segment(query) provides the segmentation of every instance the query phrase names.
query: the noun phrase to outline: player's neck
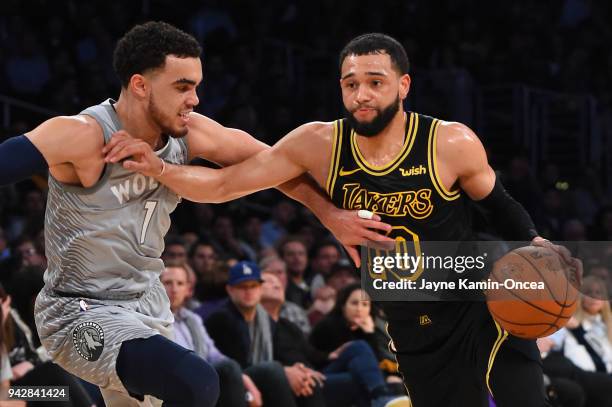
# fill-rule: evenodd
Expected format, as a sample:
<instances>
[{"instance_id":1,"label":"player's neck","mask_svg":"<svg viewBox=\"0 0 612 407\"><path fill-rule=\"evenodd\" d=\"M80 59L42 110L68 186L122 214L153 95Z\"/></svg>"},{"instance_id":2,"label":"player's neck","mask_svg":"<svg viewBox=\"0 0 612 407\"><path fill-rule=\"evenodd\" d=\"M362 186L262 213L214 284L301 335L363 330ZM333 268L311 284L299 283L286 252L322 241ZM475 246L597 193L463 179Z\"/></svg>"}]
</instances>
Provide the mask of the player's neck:
<instances>
[{"instance_id":1,"label":"player's neck","mask_svg":"<svg viewBox=\"0 0 612 407\"><path fill-rule=\"evenodd\" d=\"M122 92L114 108L125 131L127 131L132 137L140 139L148 143L155 150L159 149L163 142L160 129L155 125L149 116L148 112L144 110L141 104L129 100L129 96Z\"/></svg>"},{"instance_id":2,"label":"player's neck","mask_svg":"<svg viewBox=\"0 0 612 407\"><path fill-rule=\"evenodd\" d=\"M368 162L375 165L383 165L395 158L403 146L405 139L405 129L406 115L402 108L394 117L386 128L374 136L368 137L357 134L356 140L360 151Z\"/></svg>"}]
</instances>

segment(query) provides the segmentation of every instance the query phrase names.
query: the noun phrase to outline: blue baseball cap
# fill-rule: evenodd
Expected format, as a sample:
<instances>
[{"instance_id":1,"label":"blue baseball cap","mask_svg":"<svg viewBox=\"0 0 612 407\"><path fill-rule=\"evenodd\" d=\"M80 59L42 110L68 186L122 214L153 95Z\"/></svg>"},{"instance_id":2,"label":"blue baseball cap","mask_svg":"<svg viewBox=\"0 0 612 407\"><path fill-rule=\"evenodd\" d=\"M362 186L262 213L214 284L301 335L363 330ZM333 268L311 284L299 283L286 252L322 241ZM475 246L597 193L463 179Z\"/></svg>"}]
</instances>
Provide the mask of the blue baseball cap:
<instances>
[{"instance_id":1,"label":"blue baseball cap","mask_svg":"<svg viewBox=\"0 0 612 407\"><path fill-rule=\"evenodd\" d=\"M248 261L241 261L236 264L230 268L229 273L227 284L231 286L239 284L246 281L257 281L262 282L261 276L261 272L259 268L255 263Z\"/></svg>"}]
</instances>

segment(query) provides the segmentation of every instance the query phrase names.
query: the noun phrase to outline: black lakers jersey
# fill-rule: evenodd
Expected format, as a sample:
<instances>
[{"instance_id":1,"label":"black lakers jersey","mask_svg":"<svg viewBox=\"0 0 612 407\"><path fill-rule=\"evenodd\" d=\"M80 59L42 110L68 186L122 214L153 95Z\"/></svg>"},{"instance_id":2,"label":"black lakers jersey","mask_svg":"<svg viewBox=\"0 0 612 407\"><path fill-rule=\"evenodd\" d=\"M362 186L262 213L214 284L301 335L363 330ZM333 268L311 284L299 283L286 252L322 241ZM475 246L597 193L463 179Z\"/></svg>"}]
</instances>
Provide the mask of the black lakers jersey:
<instances>
[{"instance_id":1,"label":"black lakers jersey","mask_svg":"<svg viewBox=\"0 0 612 407\"><path fill-rule=\"evenodd\" d=\"M382 220L392 226L389 236L416 246L418 242L435 241L463 241L472 239L472 226L468 198L458 189L449 191L444 187L437 173L436 148L437 131L440 121L431 117L412 112L407 112L403 147L394 160L380 167L369 164L359 150L356 134L345 119L335 121L332 156L326 187L327 192L336 206L353 210L366 209L378 214ZM403 318L426 312L441 312L445 314L451 304L447 302L433 303L402 303L391 301L382 304L389 318Z\"/></svg>"},{"instance_id":2,"label":"black lakers jersey","mask_svg":"<svg viewBox=\"0 0 612 407\"><path fill-rule=\"evenodd\" d=\"M359 150L355 133L345 119L334 122L334 139L332 156L326 189L334 204L345 209L367 209L381 216L382 221L392 225L391 237L402 238L408 241L437 241L441 240L454 241L469 239L471 232L471 220L466 197L459 189L448 191L441 182L437 172L436 151L436 139L439 120L413 112L408 112L406 120L405 139L402 149L395 159L381 167L369 165Z\"/></svg>"}]
</instances>

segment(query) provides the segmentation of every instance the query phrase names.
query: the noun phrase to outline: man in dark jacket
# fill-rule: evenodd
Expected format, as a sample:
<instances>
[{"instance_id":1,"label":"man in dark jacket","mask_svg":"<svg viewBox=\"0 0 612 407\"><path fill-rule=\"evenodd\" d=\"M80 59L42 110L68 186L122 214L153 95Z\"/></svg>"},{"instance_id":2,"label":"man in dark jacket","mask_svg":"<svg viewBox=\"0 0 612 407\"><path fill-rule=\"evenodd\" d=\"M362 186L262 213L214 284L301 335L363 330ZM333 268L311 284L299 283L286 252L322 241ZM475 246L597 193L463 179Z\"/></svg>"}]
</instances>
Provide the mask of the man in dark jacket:
<instances>
[{"instance_id":1,"label":"man in dark jacket","mask_svg":"<svg viewBox=\"0 0 612 407\"><path fill-rule=\"evenodd\" d=\"M303 407L318 407L324 405L323 398L320 389L307 370L298 365L283 367L273 361L272 325L273 321L263 307L259 304L261 297L261 276L259 268L253 262L240 262L231 268L226 288L229 296L229 301L205 321L206 328L222 353L235 360L244 368L266 364L274 363L277 367L271 371L266 380L256 383L262 394L266 393L265 389L275 389L274 400L263 399L264 405L288 407L296 406Z\"/></svg>"}]
</instances>

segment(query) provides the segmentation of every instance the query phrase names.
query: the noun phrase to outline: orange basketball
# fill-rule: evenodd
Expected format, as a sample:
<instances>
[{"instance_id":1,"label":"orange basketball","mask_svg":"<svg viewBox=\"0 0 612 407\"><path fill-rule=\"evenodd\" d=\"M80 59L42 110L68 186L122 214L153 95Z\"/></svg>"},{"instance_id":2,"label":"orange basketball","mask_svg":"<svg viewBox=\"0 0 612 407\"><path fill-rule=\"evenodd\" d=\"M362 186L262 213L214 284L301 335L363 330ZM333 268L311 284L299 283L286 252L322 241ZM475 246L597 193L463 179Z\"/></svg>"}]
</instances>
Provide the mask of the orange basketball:
<instances>
[{"instance_id":1,"label":"orange basketball","mask_svg":"<svg viewBox=\"0 0 612 407\"><path fill-rule=\"evenodd\" d=\"M534 246L527 246L509 252L496 262L489 278L495 287L485 291L489 311L495 320L510 333L518 337L532 339L548 336L563 327L574 313L578 303L578 292L576 288L575 274L563 259L553 249Z\"/></svg>"}]
</instances>

